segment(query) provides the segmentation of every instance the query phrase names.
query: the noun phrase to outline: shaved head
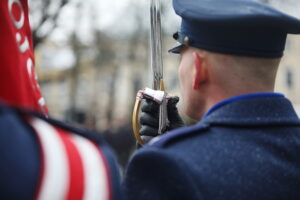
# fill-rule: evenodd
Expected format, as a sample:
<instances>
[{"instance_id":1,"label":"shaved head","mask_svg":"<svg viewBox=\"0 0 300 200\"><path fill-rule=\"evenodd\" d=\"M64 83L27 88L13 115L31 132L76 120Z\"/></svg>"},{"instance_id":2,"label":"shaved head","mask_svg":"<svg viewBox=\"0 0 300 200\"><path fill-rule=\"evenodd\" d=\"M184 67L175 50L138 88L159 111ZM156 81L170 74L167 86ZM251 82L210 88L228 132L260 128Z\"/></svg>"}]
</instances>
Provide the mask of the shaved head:
<instances>
[{"instance_id":1,"label":"shaved head","mask_svg":"<svg viewBox=\"0 0 300 200\"><path fill-rule=\"evenodd\" d=\"M237 87L246 87L247 85L252 88L266 88L266 90L273 90L275 82L277 72L281 59L282 58L268 58L250 57L230 55L221 54L205 51L199 50L197 51L206 54L209 61L214 69L213 71L216 76L216 81L222 81L222 84L228 85L233 84Z\"/></svg>"}]
</instances>

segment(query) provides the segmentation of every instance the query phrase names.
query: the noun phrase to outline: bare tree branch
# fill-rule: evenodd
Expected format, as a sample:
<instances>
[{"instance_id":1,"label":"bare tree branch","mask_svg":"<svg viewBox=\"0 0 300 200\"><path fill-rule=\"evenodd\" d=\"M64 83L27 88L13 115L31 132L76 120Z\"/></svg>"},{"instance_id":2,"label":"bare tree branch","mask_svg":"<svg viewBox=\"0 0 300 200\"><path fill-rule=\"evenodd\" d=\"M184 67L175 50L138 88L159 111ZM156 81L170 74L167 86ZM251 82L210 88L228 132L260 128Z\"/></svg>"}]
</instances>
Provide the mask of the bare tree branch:
<instances>
[{"instance_id":1,"label":"bare tree branch","mask_svg":"<svg viewBox=\"0 0 300 200\"><path fill-rule=\"evenodd\" d=\"M31 10L32 15L33 14L38 11L41 16L38 22L38 23L33 26L33 39L34 47L38 46L38 45L50 35L57 26L58 18L60 14L62 9L71 1L69 0L61 0L59 3L58 7L54 13L50 13L49 10L51 5L51 0L42 0L44 1L36 0L32 0L30 4L38 4L40 5L35 8L35 10ZM41 30L44 26L44 25L48 23L51 23L52 25L50 29L45 32L47 33L40 34Z\"/></svg>"}]
</instances>

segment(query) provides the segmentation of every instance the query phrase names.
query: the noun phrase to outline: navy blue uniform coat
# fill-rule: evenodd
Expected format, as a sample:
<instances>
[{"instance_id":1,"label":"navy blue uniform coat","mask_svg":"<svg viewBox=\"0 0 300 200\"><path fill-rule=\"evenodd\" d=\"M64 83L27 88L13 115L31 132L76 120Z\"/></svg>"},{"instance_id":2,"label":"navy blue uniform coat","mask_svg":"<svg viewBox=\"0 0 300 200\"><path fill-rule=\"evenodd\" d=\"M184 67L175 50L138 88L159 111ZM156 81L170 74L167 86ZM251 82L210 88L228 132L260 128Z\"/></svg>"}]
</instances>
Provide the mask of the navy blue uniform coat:
<instances>
[{"instance_id":1,"label":"navy blue uniform coat","mask_svg":"<svg viewBox=\"0 0 300 200\"><path fill-rule=\"evenodd\" d=\"M166 134L157 141L138 151L132 158L128 167L123 187L127 197L134 200L143 199L156 200L160 199L213 200L293 200L300 199L300 122L290 102L282 96L269 95L260 95L228 102L216 107L195 126L179 129Z\"/></svg>"}]
</instances>

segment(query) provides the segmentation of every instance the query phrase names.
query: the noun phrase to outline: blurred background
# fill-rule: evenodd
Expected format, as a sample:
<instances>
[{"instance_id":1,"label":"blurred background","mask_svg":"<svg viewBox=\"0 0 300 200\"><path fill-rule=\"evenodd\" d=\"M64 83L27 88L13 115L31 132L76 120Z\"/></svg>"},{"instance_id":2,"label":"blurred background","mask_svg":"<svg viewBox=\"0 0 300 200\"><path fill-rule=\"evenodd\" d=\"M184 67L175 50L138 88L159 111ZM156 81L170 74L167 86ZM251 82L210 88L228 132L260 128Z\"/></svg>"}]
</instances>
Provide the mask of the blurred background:
<instances>
[{"instance_id":1,"label":"blurred background","mask_svg":"<svg viewBox=\"0 0 300 200\"><path fill-rule=\"evenodd\" d=\"M135 149L135 141L132 134L131 123L131 116L137 91L147 86L151 88L151 72L149 66L149 57L150 1L131 0L29 0L31 12L30 21L32 26L37 68L40 86L52 117L65 121L79 124L93 130L99 131L113 147L118 157L120 164L124 167L130 155ZM292 100L296 109L300 111L300 36L289 36L284 57L278 75L276 85L276 91L283 93ZM164 71L167 91L180 96L177 78L177 67L179 63L179 56L167 54L167 49L173 45L172 34L178 30L180 20L174 13L171 0L162 0L162 23ZM300 0L260 0L291 15L300 18Z\"/></svg>"}]
</instances>

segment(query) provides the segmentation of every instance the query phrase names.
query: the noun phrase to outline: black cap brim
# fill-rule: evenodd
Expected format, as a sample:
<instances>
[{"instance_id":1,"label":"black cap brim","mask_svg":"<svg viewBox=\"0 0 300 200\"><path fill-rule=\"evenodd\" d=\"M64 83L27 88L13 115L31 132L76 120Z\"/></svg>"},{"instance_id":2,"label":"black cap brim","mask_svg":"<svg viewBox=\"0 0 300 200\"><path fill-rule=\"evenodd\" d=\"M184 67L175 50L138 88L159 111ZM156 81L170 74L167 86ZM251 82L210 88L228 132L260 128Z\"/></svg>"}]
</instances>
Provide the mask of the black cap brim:
<instances>
[{"instance_id":1,"label":"black cap brim","mask_svg":"<svg viewBox=\"0 0 300 200\"><path fill-rule=\"evenodd\" d=\"M179 34L179 32L177 32L173 34L173 39L177 41L176 45L172 47L172 48L168 50L169 53L180 54L183 49L186 45L186 43L188 43L187 39L185 43L184 37Z\"/></svg>"},{"instance_id":2,"label":"black cap brim","mask_svg":"<svg viewBox=\"0 0 300 200\"><path fill-rule=\"evenodd\" d=\"M178 54L180 54L182 50L185 46L184 44L177 42L177 44L173 47L168 50L169 53Z\"/></svg>"}]
</instances>

